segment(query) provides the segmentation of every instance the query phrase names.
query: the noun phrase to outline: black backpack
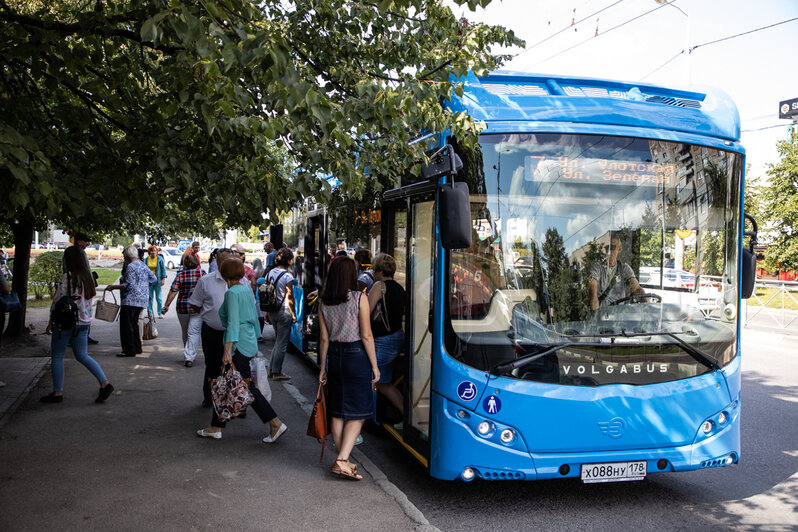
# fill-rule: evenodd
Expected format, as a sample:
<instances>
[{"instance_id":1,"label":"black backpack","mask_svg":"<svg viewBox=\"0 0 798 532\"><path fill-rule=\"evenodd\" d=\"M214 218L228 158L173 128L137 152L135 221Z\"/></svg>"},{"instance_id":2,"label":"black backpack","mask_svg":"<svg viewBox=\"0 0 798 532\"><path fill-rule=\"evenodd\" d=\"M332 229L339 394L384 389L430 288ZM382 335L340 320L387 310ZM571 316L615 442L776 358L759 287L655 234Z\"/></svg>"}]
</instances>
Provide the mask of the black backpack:
<instances>
[{"instance_id":1,"label":"black backpack","mask_svg":"<svg viewBox=\"0 0 798 532\"><path fill-rule=\"evenodd\" d=\"M282 302L278 300L276 292L276 286L282 276L289 271L284 271L276 276L273 283L268 280L258 288L258 297L261 310L267 312L275 312L280 309Z\"/></svg>"},{"instance_id":2,"label":"black backpack","mask_svg":"<svg viewBox=\"0 0 798 532\"><path fill-rule=\"evenodd\" d=\"M50 314L51 321L59 328L59 336L61 331L73 328L73 336L77 336L78 312L78 307L75 301L79 298L70 294L65 294L55 304ZM67 288L71 291L71 285L68 273L67 276Z\"/></svg>"}]
</instances>

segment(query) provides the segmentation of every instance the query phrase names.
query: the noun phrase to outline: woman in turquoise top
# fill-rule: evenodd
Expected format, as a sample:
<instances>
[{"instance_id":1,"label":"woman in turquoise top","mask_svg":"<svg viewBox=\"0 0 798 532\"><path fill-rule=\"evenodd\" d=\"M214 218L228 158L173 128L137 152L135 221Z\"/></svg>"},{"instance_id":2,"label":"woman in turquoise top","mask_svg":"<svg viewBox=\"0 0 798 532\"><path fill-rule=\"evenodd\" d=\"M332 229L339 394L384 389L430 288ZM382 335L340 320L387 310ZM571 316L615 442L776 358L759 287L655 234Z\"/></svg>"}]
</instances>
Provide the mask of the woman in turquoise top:
<instances>
[{"instance_id":1,"label":"woman in turquoise top","mask_svg":"<svg viewBox=\"0 0 798 532\"><path fill-rule=\"evenodd\" d=\"M276 413L257 387L251 384L250 359L258 353L257 340L260 336L260 329L251 289L239 283L245 274L243 262L237 259L229 259L222 263L219 271L228 286L219 314L222 324L226 329L224 336L225 347L222 362L224 366L232 363L249 385L254 401L251 405L262 421L270 425L270 433L261 440L265 443L273 443L287 431L287 426L278 418ZM198 430L197 435L220 440L225 423L219 419L214 409L212 413L212 421L211 426Z\"/></svg>"}]
</instances>

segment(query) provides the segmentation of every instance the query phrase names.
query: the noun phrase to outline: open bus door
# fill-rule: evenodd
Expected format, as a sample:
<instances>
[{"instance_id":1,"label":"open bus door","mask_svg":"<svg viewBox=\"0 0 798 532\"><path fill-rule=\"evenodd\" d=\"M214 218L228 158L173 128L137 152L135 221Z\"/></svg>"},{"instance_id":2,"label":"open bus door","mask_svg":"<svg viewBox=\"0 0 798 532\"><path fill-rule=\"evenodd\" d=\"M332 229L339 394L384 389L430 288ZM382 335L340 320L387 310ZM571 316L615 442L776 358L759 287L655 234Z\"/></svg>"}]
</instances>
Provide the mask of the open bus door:
<instances>
[{"instance_id":1,"label":"open bus door","mask_svg":"<svg viewBox=\"0 0 798 532\"><path fill-rule=\"evenodd\" d=\"M303 318L301 341L301 346L297 345L305 355L318 365L318 345L319 341L318 318L318 299L317 294L323 284L326 275L330 257L327 248L327 240L328 222L326 212L317 212L308 216L304 241L305 256L303 264L303 291L306 299L304 307L305 311Z\"/></svg>"},{"instance_id":2,"label":"open bus door","mask_svg":"<svg viewBox=\"0 0 798 532\"><path fill-rule=\"evenodd\" d=\"M393 381L404 396L404 414L401 430L391 425L396 422L398 413L392 410L387 400L378 394L377 420L420 461L427 467L430 454L430 406L432 338L430 324L435 248L435 222L434 183L425 182L388 191L384 194L382 220L381 251L393 255L397 265L394 280L405 288L407 313L405 321L406 347L403 354L395 361Z\"/></svg>"}]
</instances>

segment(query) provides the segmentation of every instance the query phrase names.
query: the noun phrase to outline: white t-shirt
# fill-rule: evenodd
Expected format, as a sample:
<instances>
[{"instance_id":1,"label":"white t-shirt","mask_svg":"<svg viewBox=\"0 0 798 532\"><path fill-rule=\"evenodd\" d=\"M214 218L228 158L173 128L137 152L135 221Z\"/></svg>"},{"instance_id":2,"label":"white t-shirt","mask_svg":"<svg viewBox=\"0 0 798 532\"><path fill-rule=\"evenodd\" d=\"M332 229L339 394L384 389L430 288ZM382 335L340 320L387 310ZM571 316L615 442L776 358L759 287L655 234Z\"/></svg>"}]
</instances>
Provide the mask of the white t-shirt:
<instances>
[{"instance_id":1,"label":"white t-shirt","mask_svg":"<svg viewBox=\"0 0 798 532\"><path fill-rule=\"evenodd\" d=\"M286 303L286 294L287 286L293 283L294 277L290 271L278 267L271 270L266 277L266 283L275 284L275 295L281 307L284 307ZM276 285L275 280L277 280Z\"/></svg>"}]
</instances>

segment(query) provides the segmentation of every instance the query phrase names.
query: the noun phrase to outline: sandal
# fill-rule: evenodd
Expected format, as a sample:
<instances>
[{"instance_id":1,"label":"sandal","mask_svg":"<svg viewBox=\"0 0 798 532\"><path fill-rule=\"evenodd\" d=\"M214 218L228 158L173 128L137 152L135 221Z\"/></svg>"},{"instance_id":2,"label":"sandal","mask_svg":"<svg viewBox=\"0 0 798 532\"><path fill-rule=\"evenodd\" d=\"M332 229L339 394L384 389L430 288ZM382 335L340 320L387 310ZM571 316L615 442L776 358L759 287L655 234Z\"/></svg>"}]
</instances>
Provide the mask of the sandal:
<instances>
[{"instance_id":1,"label":"sandal","mask_svg":"<svg viewBox=\"0 0 798 532\"><path fill-rule=\"evenodd\" d=\"M348 480L353 480L358 481L364 478L356 472L356 466L349 464L348 459L337 459L335 464L332 466L331 471L332 474L340 478ZM338 462L341 462L349 465L352 467L352 471L348 471L344 469L339 466Z\"/></svg>"}]
</instances>

